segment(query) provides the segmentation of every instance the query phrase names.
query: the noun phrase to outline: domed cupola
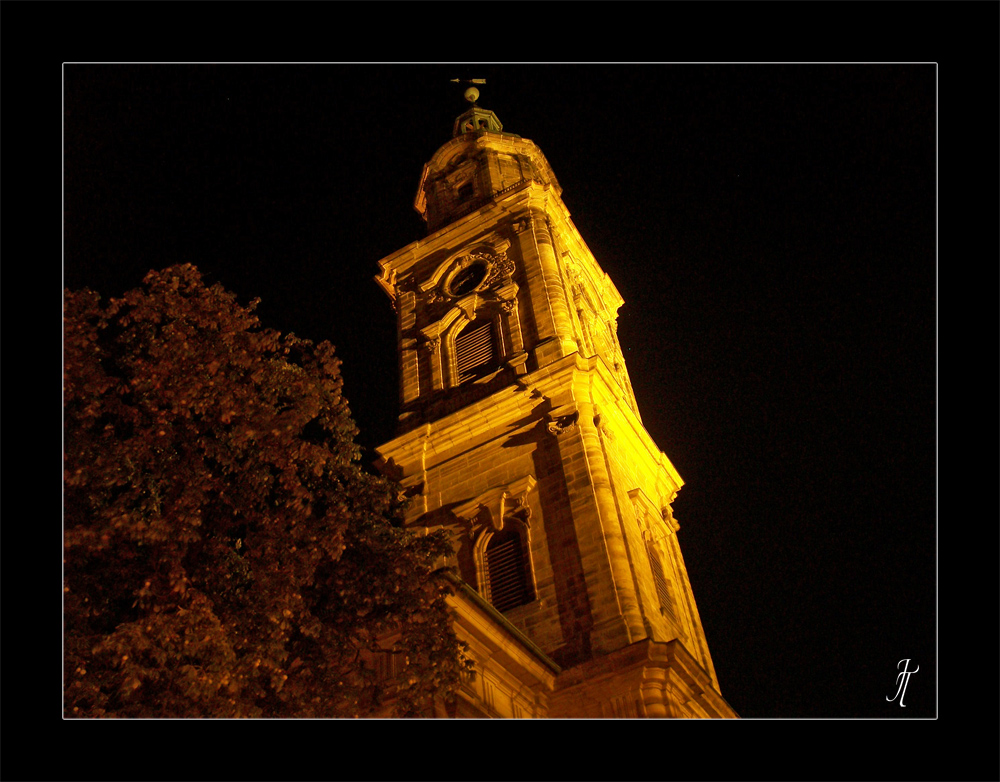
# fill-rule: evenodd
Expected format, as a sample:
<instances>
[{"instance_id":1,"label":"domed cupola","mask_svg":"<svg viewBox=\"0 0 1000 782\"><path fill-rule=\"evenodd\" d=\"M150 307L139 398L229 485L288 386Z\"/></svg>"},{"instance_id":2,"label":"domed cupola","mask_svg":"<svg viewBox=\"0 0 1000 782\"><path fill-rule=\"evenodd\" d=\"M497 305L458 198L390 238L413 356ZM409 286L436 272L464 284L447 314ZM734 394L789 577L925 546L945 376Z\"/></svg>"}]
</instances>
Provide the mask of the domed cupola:
<instances>
[{"instance_id":1,"label":"domed cupola","mask_svg":"<svg viewBox=\"0 0 1000 782\"><path fill-rule=\"evenodd\" d=\"M432 232L480 208L503 193L531 182L553 187L557 195L562 192L551 169L538 147L534 143L515 134L503 131L503 125L493 111L478 106L479 89L470 86L465 92L465 99L473 105L455 119L452 139L443 145L424 167L414 206L424 219Z\"/></svg>"},{"instance_id":2,"label":"domed cupola","mask_svg":"<svg viewBox=\"0 0 1000 782\"><path fill-rule=\"evenodd\" d=\"M480 93L476 87L471 87L466 90L464 97L472 104L471 108L456 118L453 130L453 137L457 137L463 134L479 131L489 131L497 133L502 132L502 124L494 112L480 107L476 103Z\"/></svg>"}]
</instances>

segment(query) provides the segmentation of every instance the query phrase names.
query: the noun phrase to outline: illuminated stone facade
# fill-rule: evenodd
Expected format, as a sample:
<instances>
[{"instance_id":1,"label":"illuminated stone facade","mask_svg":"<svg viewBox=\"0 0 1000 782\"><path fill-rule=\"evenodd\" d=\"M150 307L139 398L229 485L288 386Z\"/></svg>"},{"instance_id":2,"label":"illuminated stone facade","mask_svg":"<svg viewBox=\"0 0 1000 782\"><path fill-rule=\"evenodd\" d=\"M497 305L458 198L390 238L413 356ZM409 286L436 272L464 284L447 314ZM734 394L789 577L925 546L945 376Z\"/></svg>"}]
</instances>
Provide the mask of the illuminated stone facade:
<instances>
[{"instance_id":1,"label":"illuminated stone facade","mask_svg":"<svg viewBox=\"0 0 1000 782\"><path fill-rule=\"evenodd\" d=\"M547 717L735 717L721 694L678 542L670 505L684 482L643 427L615 329L622 298L586 246L561 199L561 189L543 153L532 141L504 132L496 115L474 105L455 122L455 134L425 165L415 205L428 224L429 235L381 260L378 281L391 298L398 317L401 410L397 437L379 449L387 469L399 477L412 500L407 524L421 530L446 529L455 541L451 564L459 580L453 600L458 634L469 645L477 667L450 713L455 716Z\"/></svg>"}]
</instances>

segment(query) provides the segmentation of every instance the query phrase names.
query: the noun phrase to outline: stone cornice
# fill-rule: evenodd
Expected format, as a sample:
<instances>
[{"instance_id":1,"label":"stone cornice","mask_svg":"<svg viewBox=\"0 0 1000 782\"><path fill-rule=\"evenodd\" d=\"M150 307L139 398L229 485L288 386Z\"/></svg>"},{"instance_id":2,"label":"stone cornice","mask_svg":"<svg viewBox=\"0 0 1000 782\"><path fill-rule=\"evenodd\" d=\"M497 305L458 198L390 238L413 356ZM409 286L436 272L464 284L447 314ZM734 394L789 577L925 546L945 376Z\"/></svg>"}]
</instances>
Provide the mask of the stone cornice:
<instances>
[{"instance_id":1,"label":"stone cornice","mask_svg":"<svg viewBox=\"0 0 1000 782\"><path fill-rule=\"evenodd\" d=\"M565 388L577 389L574 393L587 392L596 379L609 399L617 400L614 410L628 423L624 433L640 453L646 453L651 464L664 471L670 485L668 493L676 492L685 483L667 456L658 447L630 407L621 399L622 389L614 374L599 356L587 358L572 354L521 378L519 382L435 421L419 425L376 449L383 457L411 470L439 463L497 437L497 424L502 421L519 422L517 427L504 429L504 437L535 425L546 416L538 410L541 400L565 396Z\"/></svg>"},{"instance_id":2,"label":"stone cornice","mask_svg":"<svg viewBox=\"0 0 1000 782\"><path fill-rule=\"evenodd\" d=\"M655 713L635 716L656 716L686 717L737 718L737 714L715 688L709 675L697 662L680 641L674 640L666 643L643 640L606 655L592 659L564 671L556 678L555 691L550 701L552 716L619 716L607 713L612 694L628 694L645 709Z\"/></svg>"}]
</instances>

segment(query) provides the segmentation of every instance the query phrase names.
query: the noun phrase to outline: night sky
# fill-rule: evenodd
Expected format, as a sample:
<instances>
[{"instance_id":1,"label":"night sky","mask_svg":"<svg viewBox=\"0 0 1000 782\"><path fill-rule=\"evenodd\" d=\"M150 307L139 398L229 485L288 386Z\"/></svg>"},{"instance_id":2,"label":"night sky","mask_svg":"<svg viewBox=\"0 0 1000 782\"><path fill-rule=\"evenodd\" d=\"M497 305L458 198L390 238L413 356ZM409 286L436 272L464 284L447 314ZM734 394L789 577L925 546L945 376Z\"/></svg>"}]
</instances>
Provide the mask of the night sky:
<instances>
[{"instance_id":1,"label":"night sky","mask_svg":"<svg viewBox=\"0 0 1000 782\"><path fill-rule=\"evenodd\" d=\"M576 226L623 296L619 333L644 425L687 482L674 504L680 540L724 696L743 717L931 717L936 715L936 67L932 64L886 65L66 65L64 71L64 285L116 296L139 284L147 271L187 261L247 301L259 296L262 324L336 346L367 462L374 446L392 438L397 405L395 315L374 280L378 259L425 235L413 202L423 163L450 137L452 121L466 106L451 78L486 78L479 104L496 112L506 130L536 141L553 167ZM894 701L896 666L905 657L920 667L907 689L905 710Z\"/></svg>"}]
</instances>

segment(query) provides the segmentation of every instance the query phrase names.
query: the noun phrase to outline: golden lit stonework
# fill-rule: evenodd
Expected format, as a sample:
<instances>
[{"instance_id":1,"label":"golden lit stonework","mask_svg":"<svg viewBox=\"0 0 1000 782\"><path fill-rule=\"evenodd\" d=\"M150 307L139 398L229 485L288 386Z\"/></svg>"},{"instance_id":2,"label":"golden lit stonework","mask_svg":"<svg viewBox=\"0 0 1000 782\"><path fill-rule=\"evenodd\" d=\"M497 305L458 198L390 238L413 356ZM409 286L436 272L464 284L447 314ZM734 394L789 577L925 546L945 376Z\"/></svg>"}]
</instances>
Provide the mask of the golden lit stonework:
<instances>
[{"instance_id":1,"label":"golden lit stonework","mask_svg":"<svg viewBox=\"0 0 1000 782\"><path fill-rule=\"evenodd\" d=\"M392 299L398 318L400 409L398 436L378 450L412 497L407 523L417 530L447 529L454 540L455 622L477 665L453 708L441 707L441 716L552 717L735 717L720 692L676 534L671 503L684 482L642 425L617 335L616 320L622 299L572 223L552 168L534 142L503 131L495 114L474 106L456 121L455 134L424 166L415 205L427 223L430 234L381 260L378 281Z\"/></svg>"}]
</instances>

